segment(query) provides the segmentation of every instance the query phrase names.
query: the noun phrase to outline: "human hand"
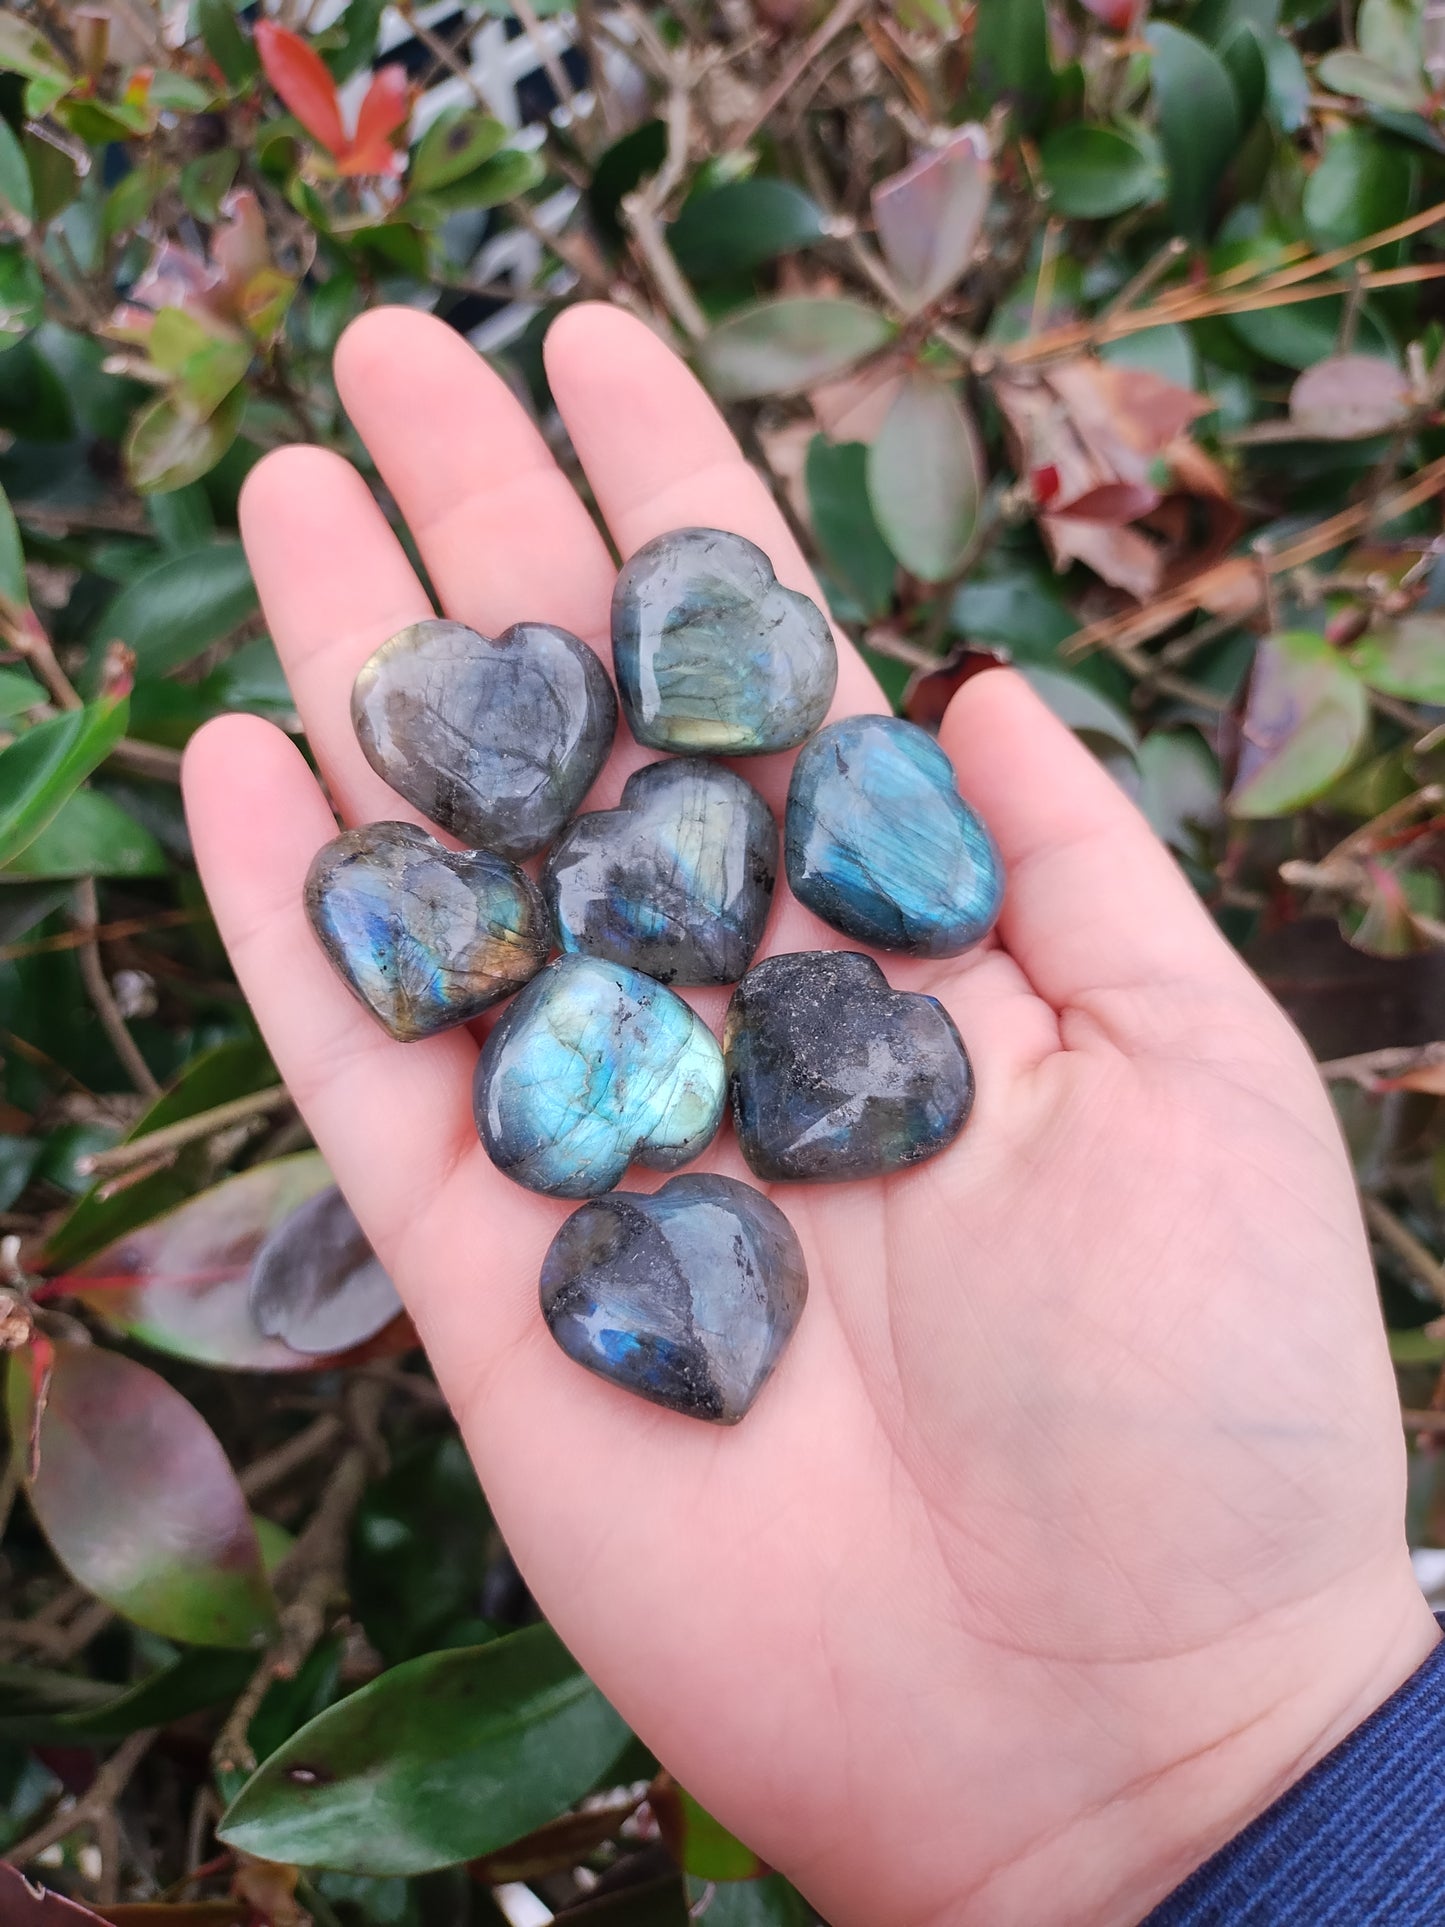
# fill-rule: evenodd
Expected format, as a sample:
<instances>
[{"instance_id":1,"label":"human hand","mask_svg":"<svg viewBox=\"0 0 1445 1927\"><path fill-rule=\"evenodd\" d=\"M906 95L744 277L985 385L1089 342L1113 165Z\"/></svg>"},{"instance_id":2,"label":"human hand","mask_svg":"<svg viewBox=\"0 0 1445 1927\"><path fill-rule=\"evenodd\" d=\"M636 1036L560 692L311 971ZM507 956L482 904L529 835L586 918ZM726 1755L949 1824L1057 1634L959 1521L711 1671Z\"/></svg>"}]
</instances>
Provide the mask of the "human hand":
<instances>
[{"instance_id":1,"label":"human hand","mask_svg":"<svg viewBox=\"0 0 1445 1927\"><path fill-rule=\"evenodd\" d=\"M742 1427L719 1430L645 1405L579 1371L552 1344L536 1307L540 1258L569 1207L518 1189L489 1165L471 1122L472 1037L465 1031L402 1047L388 1039L334 977L304 919L301 883L334 818L296 748L264 721L232 715L202 730L187 756L186 793L198 858L218 922L282 1074L414 1318L516 1560L548 1617L606 1694L684 1784L843 1927L1029 1927L1133 1921L1394 1690L1437 1637L1403 1547L1403 1440L1351 1173L1321 1082L1299 1038L1222 938L1144 822L1091 757L1008 671L970 680L949 708L941 738L1008 863L1009 890L996 938L958 961L882 958L890 982L943 1000L974 1057L979 1097L966 1134L940 1158L882 1183L772 1188L806 1249L812 1295L790 1351ZM515 398L460 338L429 317L381 310L352 327L336 357L342 398L410 527L445 613L492 635L518 619L553 621L606 648L612 568L604 542ZM433 608L364 483L337 455L299 447L268 457L246 485L242 526L269 622L330 795L348 822L413 815L366 765L348 720L352 678L374 648ZM619 552L688 523L734 529L762 545L788 585L817 593L784 521L691 376L637 320L583 306L561 316L547 342L553 393ZM850 947L780 889L765 950ZM887 708L862 661L843 642L835 715ZM608 808L645 753L625 733L589 805ZM791 757L744 766L780 814ZM697 1166L748 1176L729 1138ZM692 997L716 1029L727 993Z\"/></svg>"}]
</instances>

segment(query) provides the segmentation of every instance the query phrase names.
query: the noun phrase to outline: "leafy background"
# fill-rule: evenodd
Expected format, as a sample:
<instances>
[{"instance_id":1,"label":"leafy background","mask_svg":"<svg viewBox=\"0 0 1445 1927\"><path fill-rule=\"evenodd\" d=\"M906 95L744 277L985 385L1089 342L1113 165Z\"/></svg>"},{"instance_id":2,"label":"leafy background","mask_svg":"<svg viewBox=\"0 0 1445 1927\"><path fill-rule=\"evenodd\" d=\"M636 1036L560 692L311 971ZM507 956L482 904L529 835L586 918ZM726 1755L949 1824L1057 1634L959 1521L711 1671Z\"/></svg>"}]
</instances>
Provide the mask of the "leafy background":
<instances>
[{"instance_id":1,"label":"leafy background","mask_svg":"<svg viewBox=\"0 0 1445 1927\"><path fill-rule=\"evenodd\" d=\"M76 1904L40 1900L0 1865L5 1921L456 1927L471 1922L805 1924L807 1906L665 1778L538 1620L396 1302L277 1080L218 945L192 866L175 785L180 749L205 717L244 708L297 727L235 533L238 485L265 449L304 436L366 461L339 410L327 363L347 319L381 299L432 307L485 344L559 447L537 345L558 304L600 294L647 314L691 356L775 489L892 702L926 724L980 666L1012 659L1139 800L1224 928L1296 1017L1323 1065L1357 1160L1412 1445L1412 1537L1445 1545L1445 1224L1445 538L1445 255L1445 13L1436 0L896 0L740 0L726 8L513 0L508 8L119 0L81 7L33 1L0 14L0 1315L10 1446L0 1494L0 1846ZM481 45L530 61L531 120L489 83Z\"/></svg>"}]
</instances>

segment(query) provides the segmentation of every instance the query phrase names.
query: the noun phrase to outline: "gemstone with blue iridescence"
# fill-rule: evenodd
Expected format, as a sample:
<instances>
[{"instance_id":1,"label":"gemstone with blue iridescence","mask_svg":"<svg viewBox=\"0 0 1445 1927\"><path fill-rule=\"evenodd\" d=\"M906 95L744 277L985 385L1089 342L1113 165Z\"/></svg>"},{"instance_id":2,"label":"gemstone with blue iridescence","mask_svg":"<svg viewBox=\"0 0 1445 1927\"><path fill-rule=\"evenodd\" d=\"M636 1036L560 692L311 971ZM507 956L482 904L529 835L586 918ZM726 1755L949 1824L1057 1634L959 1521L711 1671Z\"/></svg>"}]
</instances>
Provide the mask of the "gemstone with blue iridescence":
<instances>
[{"instance_id":1,"label":"gemstone with blue iridescence","mask_svg":"<svg viewBox=\"0 0 1445 1927\"><path fill-rule=\"evenodd\" d=\"M649 764L629 777L617 809L584 814L575 819L547 859L542 882L564 950L606 957L667 983L712 985L736 982L748 967L764 933L776 877L780 838L771 811L751 785L718 763L694 756Z\"/></svg>"},{"instance_id":2,"label":"gemstone with blue iridescence","mask_svg":"<svg viewBox=\"0 0 1445 1927\"><path fill-rule=\"evenodd\" d=\"M875 960L855 951L776 954L754 967L735 990L726 1018L724 1044L738 1144L752 1172L766 1180L838 1181L878 1177L918 1164L948 1147L963 1129L973 1104L974 1081L969 1059L953 1021L936 998L892 989Z\"/></svg>"},{"instance_id":3,"label":"gemstone with blue iridescence","mask_svg":"<svg viewBox=\"0 0 1445 1927\"><path fill-rule=\"evenodd\" d=\"M645 746L679 753L702 752L734 756L790 749L803 742L824 719L838 677L836 650L826 617L808 597L779 585L767 554L739 535L694 527L664 534L643 545L620 571L611 605L614 660L623 709L634 737Z\"/></svg>"},{"instance_id":4,"label":"gemstone with blue iridescence","mask_svg":"<svg viewBox=\"0 0 1445 1927\"><path fill-rule=\"evenodd\" d=\"M383 780L435 823L462 841L520 860L545 848L582 802L608 755L616 732L616 693L601 661L579 638L549 624L518 623L493 640L451 621L425 620L400 631L371 656L357 677L352 696L352 719L363 753Z\"/></svg>"},{"instance_id":5,"label":"gemstone with blue iridescence","mask_svg":"<svg viewBox=\"0 0 1445 1927\"><path fill-rule=\"evenodd\" d=\"M476 1126L493 1163L518 1183L551 1196L593 1198L615 1187L632 1161L673 1171L705 1149L720 1125L726 1097L722 1052L706 1025L675 993L640 973L604 959L573 955L554 960L503 1012L487 1041L477 1067L473 1097Z\"/></svg>"},{"instance_id":6,"label":"gemstone with blue iridescence","mask_svg":"<svg viewBox=\"0 0 1445 1927\"><path fill-rule=\"evenodd\" d=\"M411 823L381 822L342 832L314 857L304 887L305 910L324 951L350 990L395 1039L412 1042L471 1020L531 979L544 965L551 946L551 920L536 885L509 860L486 851L452 851Z\"/></svg>"},{"instance_id":7,"label":"gemstone with blue iridescence","mask_svg":"<svg viewBox=\"0 0 1445 1927\"><path fill-rule=\"evenodd\" d=\"M916 725L889 716L865 715L839 720L820 731L797 756L790 785L785 820L785 865L790 886L800 901L844 934L875 947L938 958L957 955L979 942L994 925L1003 899L1004 875L1000 853L984 823L958 794L953 766L937 741Z\"/></svg>"},{"instance_id":8,"label":"gemstone with blue iridescence","mask_svg":"<svg viewBox=\"0 0 1445 1927\"><path fill-rule=\"evenodd\" d=\"M545 1256L541 1278L541 1308L551 1333L566 1354L588 1370L651 1402L698 1419L733 1425L744 1416L775 1367L799 1319L807 1293L806 1267L796 1235L779 1209L746 1183L720 1176L689 1175L674 1178L653 1195L621 1193L586 1204L565 1222Z\"/></svg>"}]
</instances>

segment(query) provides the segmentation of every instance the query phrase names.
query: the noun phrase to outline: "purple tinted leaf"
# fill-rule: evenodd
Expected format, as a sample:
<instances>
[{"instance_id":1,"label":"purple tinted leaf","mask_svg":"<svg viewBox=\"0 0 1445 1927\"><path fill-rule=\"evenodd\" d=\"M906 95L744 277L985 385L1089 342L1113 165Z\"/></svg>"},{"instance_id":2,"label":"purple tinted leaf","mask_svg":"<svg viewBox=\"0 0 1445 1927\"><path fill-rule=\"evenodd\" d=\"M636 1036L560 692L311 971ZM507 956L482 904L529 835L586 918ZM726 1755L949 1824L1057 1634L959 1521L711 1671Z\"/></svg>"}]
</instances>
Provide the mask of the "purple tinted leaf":
<instances>
[{"instance_id":1,"label":"purple tinted leaf","mask_svg":"<svg viewBox=\"0 0 1445 1927\"><path fill-rule=\"evenodd\" d=\"M0 1861L0 1919L9 1927L107 1927L103 1918L82 1905L31 1882L14 1866Z\"/></svg>"},{"instance_id":2,"label":"purple tinted leaf","mask_svg":"<svg viewBox=\"0 0 1445 1927\"><path fill-rule=\"evenodd\" d=\"M387 1326L403 1309L395 1287L376 1257L340 1191L333 1186L308 1199L274 1230L258 1252L250 1277L250 1308L259 1331L309 1356L331 1354L362 1344Z\"/></svg>"},{"instance_id":3,"label":"purple tinted leaf","mask_svg":"<svg viewBox=\"0 0 1445 1927\"><path fill-rule=\"evenodd\" d=\"M905 380L867 457L868 492L877 524L894 554L913 573L924 581L941 581L955 572L964 561L977 526L984 481L983 459L974 425L953 387L917 372Z\"/></svg>"},{"instance_id":4,"label":"purple tinted leaf","mask_svg":"<svg viewBox=\"0 0 1445 1927\"><path fill-rule=\"evenodd\" d=\"M992 190L993 174L986 133L972 124L955 130L944 144L881 183L873 190L872 205L879 243L910 308L921 308L947 290L965 271L975 251Z\"/></svg>"},{"instance_id":5,"label":"purple tinted leaf","mask_svg":"<svg viewBox=\"0 0 1445 1927\"><path fill-rule=\"evenodd\" d=\"M136 1623L166 1637L200 1646L243 1647L258 1643L275 1627L275 1606L246 1502L222 1447L194 1407L159 1375L116 1353L88 1344L56 1343L39 1413L29 1362L22 1354L12 1360L7 1388L14 1449L24 1449L33 1432L39 1455L27 1485L31 1506L57 1556L80 1584Z\"/></svg>"},{"instance_id":6,"label":"purple tinted leaf","mask_svg":"<svg viewBox=\"0 0 1445 1927\"><path fill-rule=\"evenodd\" d=\"M1303 372L1294 383L1289 402L1291 423L1304 433L1330 440L1357 439L1381 434L1408 420L1413 404L1409 381L1401 370L1382 357L1360 354L1343 354L1326 358Z\"/></svg>"},{"instance_id":7,"label":"purple tinted leaf","mask_svg":"<svg viewBox=\"0 0 1445 1927\"><path fill-rule=\"evenodd\" d=\"M1319 796L1349 765L1364 742L1368 724L1368 703L1363 683L1322 635L1305 630L1266 636L1259 646L1247 691L1235 779L1227 804L1232 816L1255 818L1288 814Z\"/></svg>"}]
</instances>

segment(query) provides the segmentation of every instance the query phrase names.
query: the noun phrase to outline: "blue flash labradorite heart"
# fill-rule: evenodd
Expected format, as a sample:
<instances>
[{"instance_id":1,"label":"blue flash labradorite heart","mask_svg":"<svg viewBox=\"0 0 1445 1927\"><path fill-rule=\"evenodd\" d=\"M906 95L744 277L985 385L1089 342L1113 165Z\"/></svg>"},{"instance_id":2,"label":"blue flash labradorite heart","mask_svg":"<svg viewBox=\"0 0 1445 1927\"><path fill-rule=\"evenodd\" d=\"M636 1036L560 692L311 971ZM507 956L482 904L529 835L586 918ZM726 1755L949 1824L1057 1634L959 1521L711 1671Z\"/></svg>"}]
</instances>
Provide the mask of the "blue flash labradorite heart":
<instances>
[{"instance_id":1,"label":"blue flash labradorite heart","mask_svg":"<svg viewBox=\"0 0 1445 1927\"><path fill-rule=\"evenodd\" d=\"M747 968L763 935L775 883L779 837L771 812L756 791L736 774L704 758L685 758L648 765L630 776L617 809L577 817L547 860L542 882L565 950L607 957L662 981L702 986L735 982Z\"/></svg>"},{"instance_id":2,"label":"blue flash labradorite heart","mask_svg":"<svg viewBox=\"0 0 1445 1927\"><path fill-rule=\"evenodd\" d=\"M826 726L798 755L789 789L785 828L785 863L789 883L799 900L843 933L872 946L936 957L955 956L981 940L993 926L1003 897L1004 877L1000 854L984 823L957 793L954 769L939 744L920 727L892 717L865 714Z\"/></svg>"},{"instance_id":3,"label":"blue flash labradorite heart","mask_svg":"<svg viewBox=\"0 0 1445 1927\"><path fill-rule=\"evenodd\" d=\"M613 687L599 658L575 636L547 624L519 623L492 640L454 622L427 619L395 634L364 665L353 688L352 717L363 752L380 777L426 816L462 841L520 859L543 849L575 812L605 761L615 734L617 710Z\"/></svg>"},{"instance_id":4,"label":"blue flash labradorite heart","mask_svg":"<svg viewBox=\"0 0 1445 1927\"><path fill-rule=\"evenodd\" d=\"M923 1161L947 1147L961 1131L973 1106L974 1082L968 1056L950 1016L933 997L891 989L875 960L855 952L812 952L775 955L753 968L738 986L727 1013L724 1042L735 1124L741 1149L750 1168L762 1179L847 1180L881 1176Z\"/></svg>"},{"instance_id":5,"label":"blue flash labradorite heart","mask_svg":"<svg viewBox=\"0 0 1445 1927\"><path fill-rule=\"evenodd\" d=\"M621 570L613 597L612 626L615 666L624 711L635 738L645 746L670 751L746 755L793 748L807 738L826 715L837 679L836 649L826 618L809 598L779 585L767 555L742 537L715 530L692 528L661 535L638 550Z\"/></svg>"},{"instance_id":6,"label":"blue flash labradorite heart","mask_svg":"<svg viewBox=\"0 0 1445 1927\"><path fill-rule=\"evenodd\" d=\"M397 1040L415 1041L470 1020L530 980L544 964L551 945L550 917L531 879L504 858L485 851L451 851L410 823L382 822L344 832L322 848L310 866L304 890L306 912L326 954L353 993Z\"/></svg>"},{"instance_id":7,"label":"blue flash labradorite heart","mask_svg":"<svg viewBox=\"0 0 1445 1927\"><path fill-rule=\"evenodd\" d=\"M800 1245L786 1218L768 1199L745 1183L719 1176L691 1175L675 1178L653 1195L620 1194L584 1206L567 1220L546 1254L541 1275L541 1306L548 1328L566 1354L585 1368L652 1402L699 1419L732 1425L744 1416L779 1360L803 1310L808 1284Z\"/></svg>"},{"instance_id":8,"label":"blue flash labradorite heart","mask_svg":"<svg viewBox=\"0 0 1445 1927\"><path fill-rule=\"evenodd\" d=\"M634 1159L657 1169L674 1170L702 1152L718 1130L726 1097L721 1050L705 1025L679 997L651 979L608 960L568 955L552 963L504 1012L483 1048L474 1083L474 1112L479 1133L494 1164L529 1189L560 1197L593 1198L613 1188Z\"/></svg>"}]
</instances>

